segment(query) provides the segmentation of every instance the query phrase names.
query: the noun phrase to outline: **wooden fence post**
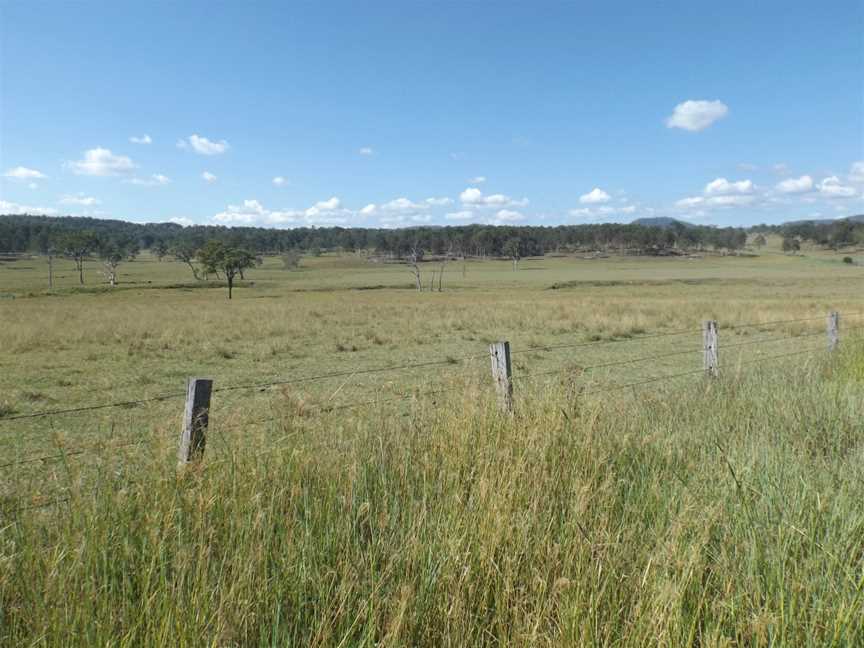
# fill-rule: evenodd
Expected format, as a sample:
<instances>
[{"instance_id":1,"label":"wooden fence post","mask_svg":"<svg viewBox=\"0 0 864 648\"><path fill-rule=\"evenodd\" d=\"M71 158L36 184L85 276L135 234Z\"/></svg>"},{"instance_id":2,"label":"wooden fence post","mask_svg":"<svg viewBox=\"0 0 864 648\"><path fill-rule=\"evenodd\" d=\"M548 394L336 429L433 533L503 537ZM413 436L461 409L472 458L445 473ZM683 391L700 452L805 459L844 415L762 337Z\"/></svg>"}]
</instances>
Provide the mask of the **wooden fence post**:
<instances>
[{"instance_id":1,"label":"wooden fence post","mask_svg":"<svg viewBox=\"0 0 864 648\"><path fill-rule=\"evenodd\" d=\"M828 348L829 351L835 351L839 343L839 321L840 317L838 312L834 311L828 315L827 324Z\"/></svg>"},{"instance_id":2,"label":"wooden fence post","mask_svg":"<svg viewBox=\"0 0 864 648\"><path fill-rule=\"evenodd\" d=\"M717 322L714 320L708 320L703 323L704 368L706 373L709 377L717 377L719 373L718 338L718 333Z\"/></svg>"},{"instance_id":3,"label":"wooden fence post","mask_svg":"<svg viewBox=\"0 0 864 648\"><path fill-rule=\"evenodd\" d=\"M208 426L211 395L213 380L204 378L188 378L187 383L187 391L180 442L178 450L178 463L185 464L200 459L203 455L206 442L206 431Z\"/></svg>"},{"instance_id":4,"label":"wooden fence post","mask_svg":"<svg viewBox=\"0 0 864 648\"><path fill-rule=\"evenodd\" d=\"M490 349L492 373L498 395L500 408L505 411L513 413L513 396L512 373L509 342L504 341L491 344Z\"/></svg>"}]
</instances>

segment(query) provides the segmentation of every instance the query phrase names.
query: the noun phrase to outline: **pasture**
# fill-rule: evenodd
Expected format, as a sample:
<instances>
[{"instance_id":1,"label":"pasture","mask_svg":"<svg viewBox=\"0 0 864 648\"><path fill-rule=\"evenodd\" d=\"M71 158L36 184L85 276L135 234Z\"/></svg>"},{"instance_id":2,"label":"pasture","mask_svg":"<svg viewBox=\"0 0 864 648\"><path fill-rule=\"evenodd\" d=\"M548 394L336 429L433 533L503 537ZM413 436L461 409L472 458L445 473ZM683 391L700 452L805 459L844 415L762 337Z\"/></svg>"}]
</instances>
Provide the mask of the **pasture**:
<instances>
[{"instance_id":1,"label":"pasture","mask_svg":"<svg viewBox=\"0 0 864 648\"><path fill-rule=\"evenodd\" d=\"M442 292L417 292L406 266L372 262L357 254L304 257L300 269L287 271L275 256L247 274L230 300L219 282L195 282L183 264L144 255L121 266L119 286L105 287L93 260L82 289L70 262L55 260L56 288L48 292L45 259L27 259L0 264L0 515L0 640L9 645L625 646L858 645L864 641L864 513L864 373L862 267L841 263L843 255L812 250L791 257L770 249L760 256L681 258L567 256L523 259L517 272L503 259L447 263ZM177 473L175 452L187 376L212 376L216 392L202 466ZM512 343L516 414L496 411L487 346L500 339ZM719 321L722 377L714 382L696 374L702 367L701 321ZM825 352L825 314L841 311L842 347L830 356ZM128 405L31 418L25 415L106 403ZM424 284L439 264L424 264Z\"/></svg>"}]
</instances>

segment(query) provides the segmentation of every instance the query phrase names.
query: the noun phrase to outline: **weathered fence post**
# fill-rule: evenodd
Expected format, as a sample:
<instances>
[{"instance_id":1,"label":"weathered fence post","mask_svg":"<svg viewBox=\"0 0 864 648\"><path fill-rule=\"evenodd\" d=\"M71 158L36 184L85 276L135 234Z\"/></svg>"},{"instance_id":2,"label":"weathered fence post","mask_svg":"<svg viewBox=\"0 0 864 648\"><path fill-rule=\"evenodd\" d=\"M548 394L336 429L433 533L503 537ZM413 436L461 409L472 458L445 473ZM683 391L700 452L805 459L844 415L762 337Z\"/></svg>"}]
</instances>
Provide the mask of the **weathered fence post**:
<instances>
[{"instance_id":1,"label":"weathered fence post","mask_svg":"<svg viewBox=\"0 0 864 648\"><path fill-rule=\"evenodd\" d=\"M704 368L706 373L709 377L717 377L719 373L718 344L718 335L717 322L714 320L708 320L703 323Z\"/></svg>"},{"instance_id":2,"label":"weathered fence post","mask_svg":"<svg viewBox=\"0 0 864 648\"><path fill-rule=\"evenodd\" d=\"M187 383L187 391L180 442L178 450L178 463L185 464L200 459L203 454L206 441L206 431L208 426L211 395L213 380L204 378L188 378Z\"/></svg>"},{"instance_id":3,"label":"weathered fence post","mask_svg":"<svg viewBox=\"0 0 864 648\"><path fill-rule=\"evenodd\" d=\"M490 349L492 373L498 395L500 408L505 411L509 412L513 412L513 395L512 374L509 342L504 341L491 344Z\"/></svg>"},{"instance_id":4,"label":"weathered fence post","mask_svg":"<svg viewBox=\"0 0 864 648\"><path fill-rule=\"evenodd\" d=\"M828 350L831 351L835 351L839 343L839 318L840 320L839 312L834 311L828 315L827 324Z\"/></svg>"}]
</instances>

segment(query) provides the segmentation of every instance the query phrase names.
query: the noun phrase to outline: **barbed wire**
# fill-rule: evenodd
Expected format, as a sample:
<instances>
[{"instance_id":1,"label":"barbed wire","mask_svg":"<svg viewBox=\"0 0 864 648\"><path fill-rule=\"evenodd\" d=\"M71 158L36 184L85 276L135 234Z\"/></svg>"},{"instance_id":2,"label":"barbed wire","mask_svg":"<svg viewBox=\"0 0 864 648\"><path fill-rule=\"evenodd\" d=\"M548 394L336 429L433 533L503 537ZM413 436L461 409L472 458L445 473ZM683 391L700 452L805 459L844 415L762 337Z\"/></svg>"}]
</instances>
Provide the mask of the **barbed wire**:
<instances>
[{"instance_id":1,"label":"barbed wire","mask_svg":"<svg viewBox=\"0 0 864 648\"><path fill-rule=\"evenodd\" d=\"M600 388L580 392L580 396L593 395L617 391L704 373L704 368L676 373L650 377L643 380L617 385L605 385ZM465 387L460 385L455 387L429 391L422 394L409 394L388 399L379 399L335 406L326 406L327 411L332 411L391 402L403 401L418 396L425 396L461 390ZM760 364L773 360L813 353L821 349L817 347L757 358L737 364L742 365ZM15 514L28 510L48 507L68 502L72 499L70 495L45 502L41 502L13 509L7 513ZM79 454L87 451L81 449L67 453L3 464L0 468L19 463L25 463ZM272 417L245 423L240 423L233 427L265 423L278 419L280 417ZM117 446L106 446L105 449L120 448L143 443L143 439ZM266 450L255 454L264 455L288 448L280 447Z\"/></svg>"},{"instance_id":2,"label":"barbed wire","mask_svg":"<svg viewBox=\"0 0 864 648\"><path fill-rule=\"evenodd\" d=\"M459 364L486 357L484 353L460 358L451 358L386 367L347 370L317 375L265 382L231 385L214 389L212 393L221 393L248 389L261 390L276 386L299 384L335 378L374 374L412 369ZM177 391L145 398L75 407L34 412L0 417L0 423L13 421L87 412L120 407L131 407L183 397L186 391ZM511 351L511 355L522 353L630 342L690 334L700 332L695 329L681 330L626 338L524 348ZM743 328L813 321L823 318L821 316L804 318L740 324L723 327L721 330L734 330ZM623 365L655 359L660 359L666 356L653 356L648 358L608 363L584 368L584 370ZM753 341L726 346L732 348L758 343ZM548 375L555 372L542 372L525 377ZM685 352L673 352L667 356L683 354ZM856 312L847 314L847 317L862 314Z\"/></svg>"}]
</instances>

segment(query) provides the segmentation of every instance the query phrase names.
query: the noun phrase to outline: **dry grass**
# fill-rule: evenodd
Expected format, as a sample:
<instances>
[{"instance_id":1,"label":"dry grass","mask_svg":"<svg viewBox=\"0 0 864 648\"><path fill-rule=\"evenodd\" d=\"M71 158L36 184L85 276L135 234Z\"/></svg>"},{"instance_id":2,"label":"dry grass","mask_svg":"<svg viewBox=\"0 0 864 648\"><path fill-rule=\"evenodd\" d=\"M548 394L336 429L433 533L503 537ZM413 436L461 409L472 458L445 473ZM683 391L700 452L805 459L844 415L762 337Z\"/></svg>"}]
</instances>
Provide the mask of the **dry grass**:
<instances>
[{"instance_id":1,"label":"dry grass","mask_svg":"<svg viewBox=\"0 0 864 648\"><path fill-rule=\"evenodd\" d=\"M844 352L746 364L790 349L778 337L820 332L828 309L856 312L861 302L854 272L827 258L760 260L712 260L710 269L663 260L609 260L593 267L558 259L525 263L525 272L479 267L449 293L419 295L403 289L352 291L350 285L406 281L401 274L322 259L319 266L296 274L266 270L229 305L218 290L152 289L23 298L4 303L0 331L0 416L181 390L186 375L213 375L216 386L436 359L449 363L430 370L349 376L269 390L217 393L205 460L201 468L177 475L174 456L181 401L0 424L5 460L54 457L3 469L0 538L0 642L9 645L623 646L852 646L864 643L864 601L862 394L864 363L854 317L844 318ZM484 345L499 338L512 341L516 376L556 369L561 373L517 382L517 415L504 417L494 409ZM700 367L698 323L709 316L721 321L721 381L682 379L593 395L585 391ZM693 353L636 365L586 370L596 364L692 349ZM548 351L524 349L592 340L615 343ZM824 348L823 336L796 339L800 348ZM367 399L381 404L329 412L329 408ZM818 320L762 327L758 323L812 316ZM167 282L180 280L167 263L157 268ZM693 333L663 338L640 337L683 329ZM567 289L543 289L576 279L583 282ZM389 399L407 392L417 397L392 404ZM731 322L757 326L723 331Z\"/></svg>"}]
</instances>

